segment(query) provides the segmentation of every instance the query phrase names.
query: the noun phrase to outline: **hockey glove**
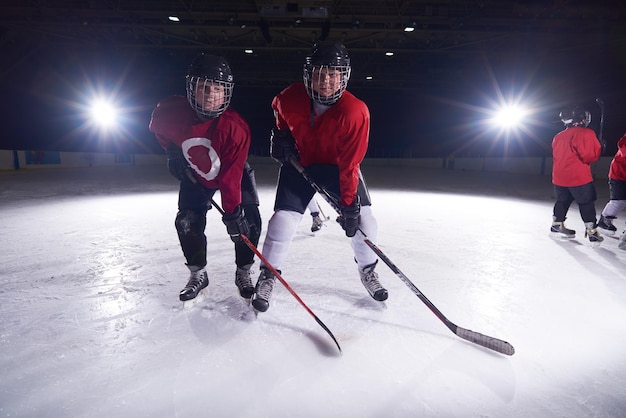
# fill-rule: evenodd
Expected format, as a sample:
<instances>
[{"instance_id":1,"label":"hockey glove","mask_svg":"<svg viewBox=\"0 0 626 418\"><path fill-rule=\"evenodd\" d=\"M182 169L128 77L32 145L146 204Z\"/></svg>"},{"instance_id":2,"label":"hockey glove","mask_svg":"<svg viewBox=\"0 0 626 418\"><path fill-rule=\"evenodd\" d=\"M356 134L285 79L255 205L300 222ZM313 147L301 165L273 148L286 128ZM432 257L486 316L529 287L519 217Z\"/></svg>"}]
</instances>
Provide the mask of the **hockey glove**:
<instances>
[{"instance_id":1,"label":"hockey glove","mask_svg":"<svg viewBox=\"0 0 626 418\"><path fill-rule=\"evenodd\" d=\"M227 231L230 236L231 240L236 243L242 241L240 234L249 235L250 229L249 225L240 206L238 206L232 214L225 214L222 219L226 227Z\"/></svg>"},{"instance_id":2,"label":"hockey glove","mask_svg":"<svg viewBox=\"0 0 626 418\"><path fill-rule=\"evenodd\" d=\"M341 207L341 214L337 220L345 232L347 237L353 237L356 233L358 229L360 221L360 200L358 194L351 205Z\"/></svg>"},{"instance_id":3,"label":"hockey glove","mask_svg":"<svg viewBox=\"0 0 626 418\"><path fill-rule=\"evenodd\" d=\"M283 165L285 164L289 164L292 156L298 158L298 153L293 136L291 135L290 131L282 130L272 129L270 139L270 154L273 159Z\"/></svg>"},{"instance_id":4,"label":"hockey glove","mask_svg":"<svg viewBox=\"0 0 626 418\"><path fill-rule=\"evenodd\" d=\"M167 158L167 166L170 174L176 178L181 181L187 176L186 171L188 167L188 163L184 157L181 148L170 148L166 150Z\"/></svg>"}]
</instances>

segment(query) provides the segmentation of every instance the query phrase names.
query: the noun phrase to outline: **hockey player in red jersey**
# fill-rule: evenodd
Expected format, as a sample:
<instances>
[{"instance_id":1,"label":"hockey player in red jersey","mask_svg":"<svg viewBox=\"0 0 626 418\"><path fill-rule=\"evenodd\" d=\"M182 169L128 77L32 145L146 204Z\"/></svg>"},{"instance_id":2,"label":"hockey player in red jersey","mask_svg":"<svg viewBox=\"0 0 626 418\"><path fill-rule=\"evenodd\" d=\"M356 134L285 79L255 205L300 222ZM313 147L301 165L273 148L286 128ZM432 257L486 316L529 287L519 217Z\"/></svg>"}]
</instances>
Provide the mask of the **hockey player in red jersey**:
<instances>
[{"instance_id":1,"label":"hockey player in red jersey","mask_svg":"<svg viewBox=\"0 0 626 418\"><path fill-rule=\"evenodd\" d=\"M591 121L591 113L575 106L561 112L560 117L566 128L555 136L552 141L553 159L552 182L554 186L556 200L553 210L553 221L550 233L572 239L575 235L575 230L566 228L564 224L569 207L574 201L578 204L581 217L585 225L587 238L593 243L600 243L604 239L597 231L595 203L597 196L591 172L590 164L598 160L602 151L602 146L594 131L588 127Z\"/></svg>"},{"instance_id":2,"label":"hockey player in red jersey","mask_svg":"<svg viewBox=\"0 0 626 418\"><path fill-rule=\"evenodd\" d=\"M610 199L602 210L600 219L598 222L598 228L608 235L614 235L617 229L612 220L617 219L617 215L626 207L626 135L625 133L617 143L617 151L611 162L608 175L609 181L609 185ZM620 240L619 249L626 249L626 234L623 234Z\"/></svg>"},{"instance_id":3,"label":"hockey player in red jersey","mask_svg":"<svg viewBox=\"0 0 626 418\"><path fill-rule=\"evenodd\" d=\"M206 269L207 259L206 214L211 207L210 200L216 191L220 191L222 207L225 213L222 219L234 244L236 269L235 282L242 297L250 300L254 290L249 271L254 261L254 254L242 240L240 234L244 234L257 246L261 231L261 223L254 173L247 160L251 137L249 126L240 115L229 107L234 86L232 71L227 61L222 57L202 53L195 58L190 66L186 79L186 96L173 96L160 101L153 111L149 127L167 154L168 169L180 182L177 213L175 222L180 244L191 276L179 296L181 301L193 299L209 282Z\"/></svg>"},{"instance_id":4,"label":"hockey player in red jersey","mask_svg":"<svg viewBox=\"0 0 626 418\"><path fill-rule=\"evenodd\" d=\"M361 281L374 300L383 301L388 297L387 290L382 287L375 271L377 257L356 233L359 227L375 243L377 235L377 223L372 213L370 197L360 171L360 164L367 150L369 138L370 116L368 108L365 103L346 90L351 71L350 60L345 48L342 44L324 43L314 45L312 52L306 59L303 71L303 81L292 84L275 97L272 103L277 128L272 131L270 152L273 158L282 164L279 174L273 214L269 222L262 255L277 269L281 268L297 226L316 191L311 186L289 162L291 157L295 156L317 183L335 195L341 207L341 225L351 242ZM257 310L263 312L268 309L275 278L263 264L252 303Z\"/></svg>"}]
</instances>

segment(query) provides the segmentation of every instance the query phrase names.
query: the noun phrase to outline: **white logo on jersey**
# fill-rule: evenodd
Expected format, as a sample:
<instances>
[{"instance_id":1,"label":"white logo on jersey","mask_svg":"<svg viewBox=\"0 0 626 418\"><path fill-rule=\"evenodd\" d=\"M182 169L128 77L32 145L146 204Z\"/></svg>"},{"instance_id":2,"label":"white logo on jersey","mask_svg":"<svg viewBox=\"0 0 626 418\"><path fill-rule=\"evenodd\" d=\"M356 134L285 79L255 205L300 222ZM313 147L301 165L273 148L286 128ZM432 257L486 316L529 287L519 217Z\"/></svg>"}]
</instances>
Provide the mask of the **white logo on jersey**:
<instances>
[{"instance_id":1,"label":"white logo on jersey","mask_svg":"<svg viewBox=\"0 0 626 418\"><path fill-rule=\"evenodd\" d=\"M218 154L212 146L211 140L206 138L196 137L194 138L190 138L184 141L181 145L182 150L186 160L188 161L191 167L199 176L208 181L210 181L216 178L221 166L221 162ZM205 171L206 168L201 168L192 162L188 151L194 146L200 146L206 148L211 162L209 171Z\"/></svg>"}]
</instances>

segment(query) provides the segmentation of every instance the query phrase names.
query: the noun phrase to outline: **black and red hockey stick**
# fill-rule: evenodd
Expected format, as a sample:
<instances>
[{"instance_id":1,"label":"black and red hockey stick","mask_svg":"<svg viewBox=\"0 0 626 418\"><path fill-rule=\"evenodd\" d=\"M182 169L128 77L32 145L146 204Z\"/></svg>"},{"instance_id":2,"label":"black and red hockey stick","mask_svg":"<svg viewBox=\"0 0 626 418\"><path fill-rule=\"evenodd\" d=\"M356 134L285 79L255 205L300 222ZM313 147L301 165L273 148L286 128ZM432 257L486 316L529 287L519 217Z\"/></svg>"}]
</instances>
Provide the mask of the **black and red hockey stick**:
<instances>
[{"instance_id":1,"label":"black and red hockey stick","mask_svg":"<svg viewBox=\"0 0 626 418\"><path fill-rule=\"evenodd\" d=\"M513 355L515 351L514 347L508 342L492 337L464 328L458 326L448 319L407 277L366 235L359 227L358 231L364 241L405 284L454 334L463 339L492 350L508 355ZM317 184L300 163L293 156L289 161L296 169L309 183L331 206L339 214L341 214L341 209L336 199L326 190Z\"/></svg>"},{"instance_id":2,"label":"black and red hockey stick","mask_svg":"<svg viewBox=\"0 0 626 418\"><path fill-rule=\"evenodd\" d=\"M259 258L262 262L264 266L268 268L273 274L304 308L327 333L332 339L341 353L342 350L337 340L331 331L304 302L299 296L283 278L280 273L276 270L249 239L245 234L239 234L244 242ZM224 210L216 203L212 197L210 199L211 204L215 207L222 216L225 214Z\"/></svg>"},{"instance_id":3,"label":"black and red hockey stick","mask_svg":"<svg viewBox=\"0 0 626 418\"><path fill-rule=\"evenodd\" d=\"M605 106L604 101L600 98L596 98L596 102L600 108L601 112L600 119L600 125L598 134L598 138L602 146L602 151L604 154L604 151L606 147L606 143L603 138L604 119L605 113Z\"/></svg>"}]
</instances>

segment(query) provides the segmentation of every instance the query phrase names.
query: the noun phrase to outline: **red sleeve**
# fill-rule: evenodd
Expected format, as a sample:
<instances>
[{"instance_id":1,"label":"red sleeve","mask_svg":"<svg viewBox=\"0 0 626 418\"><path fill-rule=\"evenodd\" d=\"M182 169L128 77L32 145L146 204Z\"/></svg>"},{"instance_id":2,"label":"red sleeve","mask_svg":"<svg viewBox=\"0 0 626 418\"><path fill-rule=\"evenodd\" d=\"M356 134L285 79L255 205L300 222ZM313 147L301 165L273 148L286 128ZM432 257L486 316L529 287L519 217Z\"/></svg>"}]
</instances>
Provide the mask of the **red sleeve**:
<instances>
[{"instance_id":1,"label":"red sleeve","mask_svg":"<svg viewBox=\"0 0 626 418\"><path fill-rule=\"evenodd\" d=\"M169 148L173 144L178 146L191 135L191 126L197 123L197 116L195 112L189 105L186 98L182 96L172 96L158 103L152 113L149 125L150 131L154 133L160 145L165 149Z\"/></svg>"},{"instance_id":2,"label":"red sleeve","mask_svg":"<svg viewBox=\"0 0 626 418\"><path fill-rule=\"evenodd\" d=\"M244 166L247 159L250 143L250 133L246 126L237 125L233 125L231 133L228 135L232 142L223 155L219 178L221 199L224 210L227 214L232 214L241 202L241 182Z\"/></svg>"},{"instance_id":3,"label":"red sleeve","mask_svg":"<svg viewBox=\"0 0 626 418\"><path fill-rule=\"evenodd\" d=\"M626 181L626 134L618 141L617 145L618 149L610 165L609 174L609 178L615 180Z\"/></svg>"},{"instance_id":4,"label":"red sleeve","mask_svg":"<svg viewBox=\"0 0 626 418\"><path fill-rule=\"evenodd\" d=\"M353 103L349 109L339 121L344 129L341 130L342 134L339 138L338 149L339 162L340 188L341 197L340 202L342 205L347 206L353 203L358 186L360 171L360 164L364 158L368 148L370 123L370 117L368 108L362 101L358 100Z\"/></svg>"},{"instance_id":5,"label":"red sleeve","mask_svg":"<svg viewBox=\"0 0 626 418\"><path fill-rule=\"evenodd\" d=\"M289 127L286 121L281 117L278 109L279 109L280 105L280 101L278 96L275 96L272 102L272 108L274 112L275 121L277 129L280 130L289 130Z\"/></svg>"},{"instance_id":6,"label":"red sleeve","mask_svg":"<svg viewBox=\"0 0 626 418\"><path fill-rule=\"evenodd\" d=\"M590 164L597 161L600 157L602 150L601 145L594 131L588 128L583 128L580 133L581 134L575 136L572 144L576 151L581 161L586 164Z\"/></svg>"}]
</instances>

